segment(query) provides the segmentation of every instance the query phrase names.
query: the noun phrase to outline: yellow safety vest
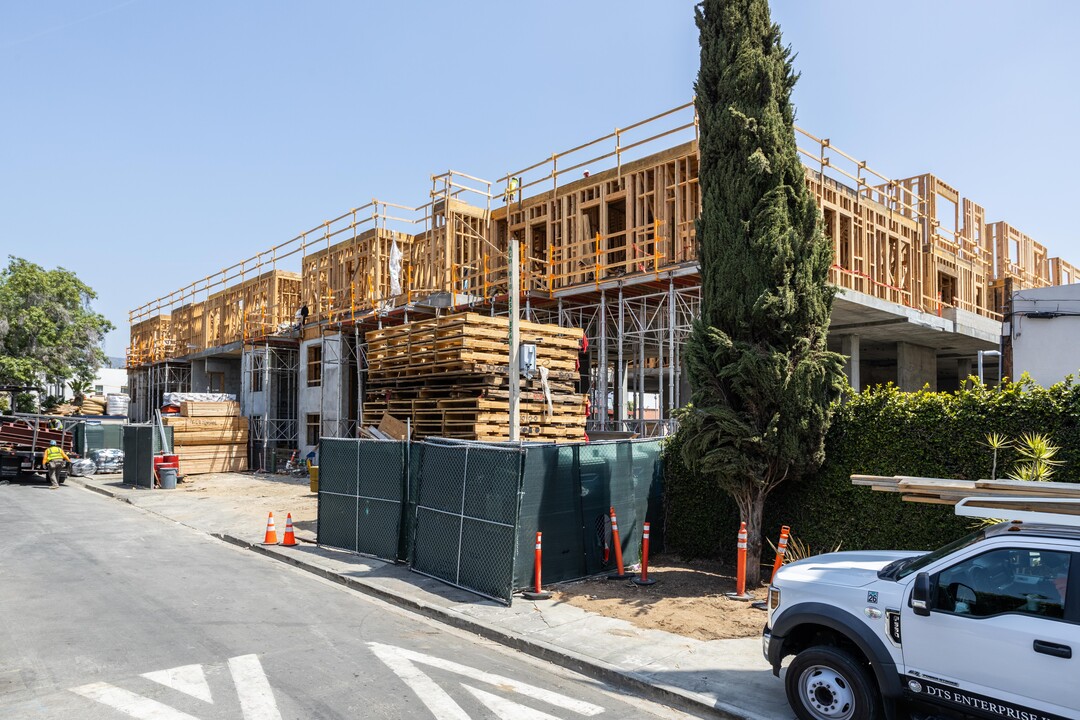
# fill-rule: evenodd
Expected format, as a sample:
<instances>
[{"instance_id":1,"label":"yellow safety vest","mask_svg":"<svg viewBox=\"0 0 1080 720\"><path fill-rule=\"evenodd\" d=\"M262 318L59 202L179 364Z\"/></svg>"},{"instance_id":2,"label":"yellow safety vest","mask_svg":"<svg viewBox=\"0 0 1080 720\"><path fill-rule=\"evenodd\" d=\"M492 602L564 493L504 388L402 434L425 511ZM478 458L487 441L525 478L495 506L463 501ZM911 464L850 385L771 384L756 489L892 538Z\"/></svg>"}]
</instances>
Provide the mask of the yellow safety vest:
<instances>
[{"instance_id":1,"label":"yellow safety vest","mask_svg":"<svg viewBox=\"0 0 1080 720\"><path fill-rule=\"evenodd\" d=\"M54 460L66 460L66 455L62 449L58 446L49 446L44 452L44 463L47 464Z\"/></svg>"}]
</instances>

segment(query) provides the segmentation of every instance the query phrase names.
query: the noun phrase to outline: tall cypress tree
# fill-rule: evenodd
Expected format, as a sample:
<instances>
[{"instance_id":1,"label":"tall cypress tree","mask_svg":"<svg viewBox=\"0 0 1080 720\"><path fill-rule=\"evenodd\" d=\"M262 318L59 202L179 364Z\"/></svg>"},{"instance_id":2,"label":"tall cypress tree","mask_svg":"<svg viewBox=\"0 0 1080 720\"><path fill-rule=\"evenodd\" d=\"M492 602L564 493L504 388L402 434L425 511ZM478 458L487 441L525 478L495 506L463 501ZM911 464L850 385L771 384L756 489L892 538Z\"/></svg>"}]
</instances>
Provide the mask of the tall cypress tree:
<instances>
[{"instance_id":1,"label":"tall cypress tree","mask_svg":"<svg viewBox=\"0 0 1080 720\"><path fill-rule=\"evenodd\" d=\"M718 488L732 495L748 528L748 587L759 585L763 502L777 486L821 465L830 398L841 382L841 356L827 351L826 340L834 291L827 282L833 247L823 234L816 204L804 181L804 170L796 151L791 93L796 82L790 49L782 45L779 27L771 22L767 0L705 0L695 8L700 38L700 69L695 88L700 127L700 179L703 209L697 227L702 284L702 310L686 348L693 403L684 417L685 457L691 467L714 478Z\"/></svg>"}]
</instances>

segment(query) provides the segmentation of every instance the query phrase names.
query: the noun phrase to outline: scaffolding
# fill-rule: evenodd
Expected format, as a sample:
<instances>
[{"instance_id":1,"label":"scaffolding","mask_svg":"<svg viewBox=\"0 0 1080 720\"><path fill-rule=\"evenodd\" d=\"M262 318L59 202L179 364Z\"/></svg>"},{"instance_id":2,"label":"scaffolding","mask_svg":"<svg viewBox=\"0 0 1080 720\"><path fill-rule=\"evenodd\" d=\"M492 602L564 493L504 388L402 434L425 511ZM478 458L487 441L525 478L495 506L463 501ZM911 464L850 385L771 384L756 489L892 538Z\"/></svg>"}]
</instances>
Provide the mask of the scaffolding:
<instances>
[{"instance_id":1,"label":"scaffolding","mask_svg":"<svg viewBox=\"0 0 1080 720\"><path fill-rule=\"evenodd\" d=\"M188 362L166 361L129 370L131 377L131 389L132 395L129 407L129 415L132 422L139 423L148 422L153 419L155 410L161 407L164 394L172 392L189 392L191 384L191 367Z\"/></svg>"},{"instance_id":2,"label":"scaffolding","mask_svg":"<svg viewBox=\"0 0 1080 720\"><path fill-rule=\"evenodd\" d=\"M632 432L643 438L672 434L677 425L673 412L688 401L688 390L683 377L683 346L700 312L700 289L696 276L678 275L672 271L667 278L646 282L620 281L614 289L605 289L589 298L572 297L560 298L555 304L530 301L526 305L528 319L584 329L589 348L583 365L590 410L587 428L589 432Z\"/></svg>"},{"instance_id":3,"label":"scaffolding","mask_svg":"<svg viewBox=\"0 0 1080 720\"><path fill-rule=\"evenodd\" d=\"M298 399L299 351L295 345L273 344L267 338L260 343L252 343L245 346L242 358L243 410L249 421L249 451L250 467L262 471L276 471L279 452L291 452L298 447L299 420Z\"/></svg>"}]
</instances>

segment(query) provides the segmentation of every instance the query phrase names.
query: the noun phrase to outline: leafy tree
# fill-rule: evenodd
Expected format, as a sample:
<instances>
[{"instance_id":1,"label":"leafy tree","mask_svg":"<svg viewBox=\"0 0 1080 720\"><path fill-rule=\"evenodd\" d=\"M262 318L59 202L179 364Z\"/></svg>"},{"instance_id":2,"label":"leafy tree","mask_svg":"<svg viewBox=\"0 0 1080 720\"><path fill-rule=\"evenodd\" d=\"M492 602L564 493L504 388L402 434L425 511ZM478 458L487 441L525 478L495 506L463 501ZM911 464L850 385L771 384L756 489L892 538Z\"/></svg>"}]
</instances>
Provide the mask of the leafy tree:
<instances>
[{"instance_id":1,"label":"leafy tree","mask_svg":"<svg viewBox=\"0 0 1080 720\"><path fill-rule=\"evenodd\" d=\"M40 386L42 382L55 383L77 378L91 379L106 359L100 343L113 326L103 315L93 312L89 303L98 296L72 272L61 268L47 270L32 262L9 256L9 263L0 273L0 385ZM23 395L15 400L17 409L26 409L29 398Z\"/></svg>"},{"instance_id":2,"label":"leafy tree","mask_svg":"<svg viewBox=\"0 0 1080 720\"><path fill-rule=\"evenodd\" d=\"M687 345L687 360L693 398L683 417L685 433L684 456L693 469L714 479L716 487L731 494L748 529L748 585L759 584L763 510L765 498L782 482L794 480L821 464L830 400L842 383L841 357L825 348L834 290L827 283L833 248L823 235L816 203L806 187L794 140L794 110L790 98L797 77L792 70L790 49L782 45L779 28L771 22L767 0L705 0L695 9L701 48L699 75L695 86L700 128L700 180L703 202L697 227L702 281L702 311Z\"/></svg>"}]
</instances>

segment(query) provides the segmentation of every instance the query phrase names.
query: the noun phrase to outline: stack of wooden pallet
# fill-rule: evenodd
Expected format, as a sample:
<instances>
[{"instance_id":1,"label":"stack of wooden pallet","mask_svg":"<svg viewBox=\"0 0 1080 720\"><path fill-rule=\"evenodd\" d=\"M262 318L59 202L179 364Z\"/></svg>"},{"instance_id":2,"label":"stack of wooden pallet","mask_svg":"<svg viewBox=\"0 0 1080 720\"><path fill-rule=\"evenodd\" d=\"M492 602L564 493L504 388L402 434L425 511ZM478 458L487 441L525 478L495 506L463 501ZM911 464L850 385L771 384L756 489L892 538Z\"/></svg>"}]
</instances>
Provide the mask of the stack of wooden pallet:
<instances>
[{"instance_id":1,"label":"stack of wooden pallet","mask_svg":"<svg viewBox=\"0 0 1080 720\"><path fill-rule=\"evenodd\" d=\"M1014 480L963 480L901 476L887 477L883 476L851 475L852 485L868 486L877 491L903 493L902 500L913 502L954 505L961 499L969 497L1007 497L1021 500L1025 498L1080 498L1080 483L1018 481Z\"/></svg>"},{"instance_id":2,"label":"stack of wooden pallet","mask_svg":"<svg viewBox=\"0 0 1080 720\"><path fill-rule=\"evenodd\" d=\"M385 412L401 420L410 418L414 437L438 436L471 440L503 441L509 438L508 318L463 313L370 332L366 334L368 366L367 391L364 406L365 417L376 424ZM577 362L583 335L582 330L522 321L520 342L536 345L538 368L545 368L547 388L538 371L533 378L521 378L520 426L522 439L538 441L577 441L585 438L585 396L576 392Z\"/></svg>"},{"instance_id":3,"label":"stack of wooden pallet","mask_svg":"<svg viewBox=\"0 0 1080 720\"><path fill-rule=\"evenodd\" d=\"M174 451L179 457L181 475L219 472L242 471L247 469L248 419L240 416L238 402L201 402L185 401L180 404L180 417L163 417L164 424L173 428Z\"/></svg>"}]
</instances>

